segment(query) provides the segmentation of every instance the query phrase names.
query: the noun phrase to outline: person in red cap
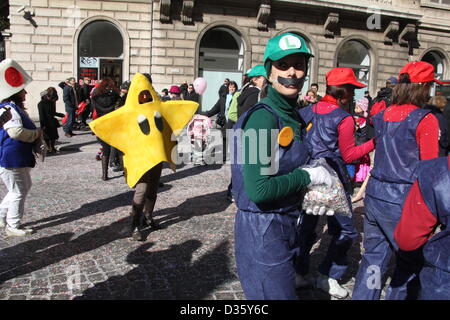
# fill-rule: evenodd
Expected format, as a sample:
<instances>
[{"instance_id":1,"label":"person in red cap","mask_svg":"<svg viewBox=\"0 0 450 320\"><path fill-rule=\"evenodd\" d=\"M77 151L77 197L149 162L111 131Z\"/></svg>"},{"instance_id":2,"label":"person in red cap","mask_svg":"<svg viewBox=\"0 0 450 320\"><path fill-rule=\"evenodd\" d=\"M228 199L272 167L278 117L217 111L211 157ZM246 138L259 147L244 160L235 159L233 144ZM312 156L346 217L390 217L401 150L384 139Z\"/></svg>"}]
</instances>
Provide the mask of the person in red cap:
<instances>
[{"instance_id":1,"label":"person in red cap","mask_svg":"<svg viewBox=\"0 0 450 320\"><path fill-rule=\"evenodd\" d=\"M364 229L364 251L357 275L352 298L359 300L371 300L380 298L382 286L382 282L388 270L388 265L395 252L397 264L385 299L417 299L419 281L417 275L421 265L420 256L416 251L410 252L398 251L398 246L394 239L394 230L400 219L405 198L417 176L417 169L420 161L437 158L439 149L438 144L439 132L438 121L430 111L420 108L428 101L431 84L434 80L434 67L428 63L420 61L409 63L402 68L399 74L398 83L393 90L392 99L393 104L373 117L373 122L376 134L376 147L374 166L366 189L365 204Z\"/></svg>"},{"instance_id":2,"label":"person in red cap","mask_svg":"<svg viewBox=\"0 0 450 320\"><path fill-rule=\"evenodd\" d=\"M351 208L352 181L347 171L345 164L354 161L371 152L374 148L373 139L359 146L355 145L355 125L353 117L342 108L352 102L355 89L367 86L358 82L351 68L336 67L329 71L326 75L327 87L325 96L317 103L300 110L300 114L309 128L306 139L311 149L313 159L326 158L330 165L336 170L348 196L349 206ZM326 256L319 268L319 276L316 281L316 286L337 298L345 298L348 294L347 290L341 286L338 282L343 276L347 269L347 252L353 241L358 235L351 217L336 214L327 218L329 233L333 236ZM310 285L311 280L307 275L309 271L309 254L316 237L315 230L319 216L305 215L300 227L301 243L301 250L296 269L297 273L297 287Z\"/></svg>"},{"instance_id":3,"label":"person in red cap","mask_svg":"<svg viewBox=\"0 0 450 320\"><path fill-rule=\"evenodd\" d=\"M179 87L175 85L172 85L170 88L169 92L171 100L182 100L181 95L181 91Z\"/></svg>"}]
</instances>

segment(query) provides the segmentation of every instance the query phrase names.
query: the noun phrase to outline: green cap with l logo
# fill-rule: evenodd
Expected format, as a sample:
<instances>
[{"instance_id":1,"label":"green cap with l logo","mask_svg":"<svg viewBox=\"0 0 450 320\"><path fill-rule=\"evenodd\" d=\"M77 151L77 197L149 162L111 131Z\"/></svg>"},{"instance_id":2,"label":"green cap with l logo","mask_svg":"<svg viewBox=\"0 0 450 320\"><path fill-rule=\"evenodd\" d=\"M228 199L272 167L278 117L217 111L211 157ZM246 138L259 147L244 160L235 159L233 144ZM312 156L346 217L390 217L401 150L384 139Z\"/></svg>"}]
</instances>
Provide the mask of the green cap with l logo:
<instances>
[{"instance_id":1,"label":"green cap with l logo","mask_svg":"<svg viewBox=\"0 0 450 320\"><path fill-rule=\"evenodd\" d=\"M272 62L280 59L286 56L297 53L302 53L308 55L308 57L313 57L307 43L304 38L298 35L291 33L283 33L283 34L276 36L272 38L268 41L264 55L264 63L267 71L267 62L269 58Z\"/></svg>"}]
</instances>

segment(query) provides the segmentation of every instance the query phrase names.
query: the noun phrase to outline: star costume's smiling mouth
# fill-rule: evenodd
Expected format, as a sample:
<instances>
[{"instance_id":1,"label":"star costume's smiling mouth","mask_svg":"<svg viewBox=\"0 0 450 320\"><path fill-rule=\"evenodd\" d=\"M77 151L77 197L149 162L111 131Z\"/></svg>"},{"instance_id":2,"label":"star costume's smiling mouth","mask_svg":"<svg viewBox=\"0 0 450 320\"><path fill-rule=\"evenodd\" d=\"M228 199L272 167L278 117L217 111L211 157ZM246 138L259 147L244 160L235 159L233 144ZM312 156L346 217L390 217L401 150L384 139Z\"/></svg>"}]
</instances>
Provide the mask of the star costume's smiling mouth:
<instances>
[{"instance_id":1,"label":"star costume's smiling mouth","mask_svg":"<svg viewBox=\"0 0 450 320\"><path fill-rule=\"evenodd\" d=\"M127 183L130 187L134 187L141 177L149 170L161 162L168 162L175 172L175 162L171 155L178 153L172 151L176 146L176 140L173 135L177 136L191 119L198 107L198 103L190 101L161 101L149 81L144 75L137 73L133 78L131 83L125 105L120 108L93 121L89 125L94 133L102 140L124 153L124 170ZM150 95L143 97L142 93L147 91Z\"/></svg>"}]
</instances>

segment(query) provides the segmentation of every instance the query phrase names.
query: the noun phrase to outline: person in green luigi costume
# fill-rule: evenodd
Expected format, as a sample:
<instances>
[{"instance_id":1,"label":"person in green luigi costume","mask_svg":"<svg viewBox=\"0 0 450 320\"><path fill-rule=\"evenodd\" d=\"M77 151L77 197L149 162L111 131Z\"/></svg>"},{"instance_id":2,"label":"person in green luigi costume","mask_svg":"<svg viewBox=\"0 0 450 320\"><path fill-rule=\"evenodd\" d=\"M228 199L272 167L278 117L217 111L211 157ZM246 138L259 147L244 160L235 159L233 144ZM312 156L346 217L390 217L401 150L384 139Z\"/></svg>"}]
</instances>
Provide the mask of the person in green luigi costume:
<instances>
[{"instance_id":1,"label":"person in green luigi costume","mask_svg":"<svg viewBox=\"0 0 450 320\"><path fill-rule=\"evenodd\" d=\"M305 132L304 123L296 110L296 102L307 74L309 58L313 56L305 40L300 36L290 33L284 33L269 39L264 56L264 66L268 77L267 96L259 101L256 105L240 116L234 128L234 134L231 141L232 147L232 192L238 209L235 220L235 254L238 274L246 299L296 299L294 263L299 249L297 226L302 211L300 194L303 188L321 183L332 187L332 177L324 167L300 168L309 161L309 151L303 139Z\"/></svg>"}]
</instances>

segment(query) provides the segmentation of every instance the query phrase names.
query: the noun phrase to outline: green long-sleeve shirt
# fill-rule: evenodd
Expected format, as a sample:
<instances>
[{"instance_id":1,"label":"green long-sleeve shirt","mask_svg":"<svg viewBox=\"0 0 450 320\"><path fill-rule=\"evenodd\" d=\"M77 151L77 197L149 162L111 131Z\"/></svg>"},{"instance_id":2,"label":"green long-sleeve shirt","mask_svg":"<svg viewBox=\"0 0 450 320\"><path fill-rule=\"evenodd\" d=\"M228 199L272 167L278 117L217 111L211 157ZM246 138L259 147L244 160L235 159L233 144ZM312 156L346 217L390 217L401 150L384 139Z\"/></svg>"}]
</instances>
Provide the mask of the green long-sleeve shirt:
<instances>
[{"instance_id":1,"label":"green long-sleeve shirt","mask_svg":"<svg viewBox=\"0 0 450 320\"><path fill-rule=\"evenodd\" d=\"M271 148L272 142L271 129L279 129L277 120L270 112L265 109L258 109L250 115L244 127L244 135L249 134L249 130L253 130L266 129L265 134L256 134L256 143L248 139L244 139L244 156L245 161L243 167L244 188L250 200L256 203L264 203L284 198L292 194L300 191L310 183L310 179L309 174L305 171L297 168L290 173L278 176L261 174L261 169L270 167L270 164L264 164L264 159L259 156L270 158L272 153ZM256 163L252 164L250 160L256 157ZM283 111L277 108L277 112ZM267 140L267 143L262 142ZM256 152L256 155L251 153ZM261 148L266 150L259 150Z\"/></svg>"}]
</instances>

